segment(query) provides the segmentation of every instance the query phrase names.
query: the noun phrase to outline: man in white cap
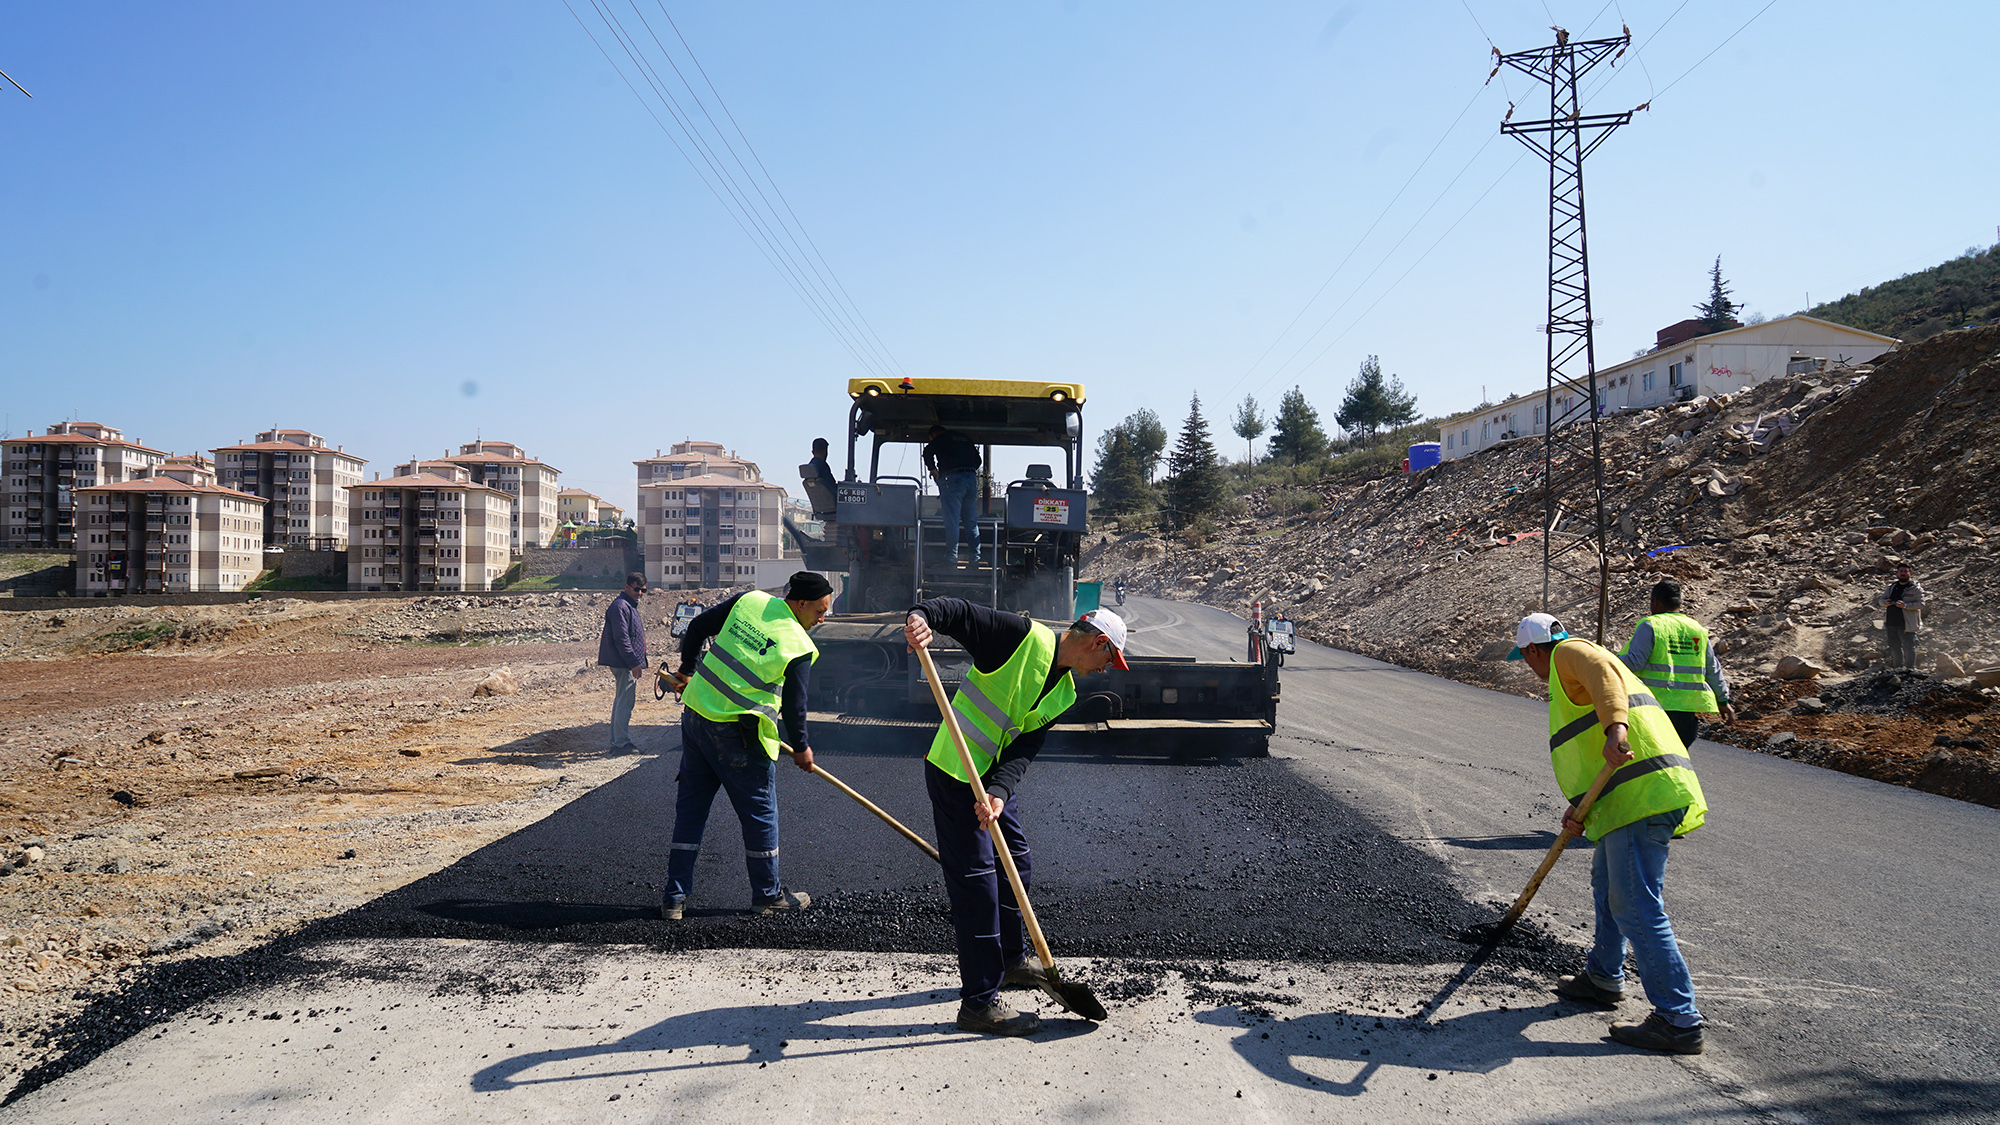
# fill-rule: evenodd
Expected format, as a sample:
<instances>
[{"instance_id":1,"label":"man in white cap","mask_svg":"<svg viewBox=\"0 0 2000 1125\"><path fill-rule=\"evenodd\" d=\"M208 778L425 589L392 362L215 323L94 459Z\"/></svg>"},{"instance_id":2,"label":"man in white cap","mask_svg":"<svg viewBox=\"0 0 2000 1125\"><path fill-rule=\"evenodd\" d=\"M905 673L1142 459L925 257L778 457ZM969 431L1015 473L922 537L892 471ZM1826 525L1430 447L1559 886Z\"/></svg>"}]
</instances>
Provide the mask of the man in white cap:
<instances>
[{"instance_id":1,"label":"man in white cap","mask_svg":"<svg viewBox=\"0 0 2000 1125\"><path fill-rule=\"evenodd\" d=\"M955 933L961 976L961 1004L956 1023L963 1029L1001 1035L1026 1035L1040 1027L1037 1014L1018 1012L998 997L1001 986L1039 987L1044 970L1030 958L1023 922L1010 887L998 871L987 824L998 823L1025 886L1029 885L1031 858L1018 816L1017 787L1044 740L1047 727L1076 701L1074 677L1094 674L1109 666L1125 669L1126 625L1112 610L1099 609L1083 615L1059 638L1049 627L1016 614L1000 612L956 598L938 597L915 605L906 616L905 637L913 652L941 633L962 645L973 663L951 703L988 797L988 805L979 807L950 733L941 723L924 766Z\"/></svg>"},{"instance_id":2,"label":"man in white cap","mask_svg":"<svg viewBox=\"0 0 2000 1125\"><path fill-rule=\"evenodd\" d=\"M1538 612L1520 621L1509 660L1521 660L1546 683L1549 694L1549 744L1558 784L1570 803L1563 817L1563 834L1587 836L1595 845L1591 880L1595 905L1595 939L1582 973L1558 978L1557 994L1613 1007L1626 997L1624 964L1629 941L1652 1012L1642 1023L1612 1023L1610 1037L1632 1046L1680 1054L1701 1054L1705 1045L1704 1020L1695 1005L1692 982L1664 907L1664 876L1670 841L1703 825L1707 806L1688 751L1661 705L1616 656L1594 643L1569 637L1556 617ZM1612 771L1587 817L1578 820L1575 807L1607 765Z\"/></svg>"}]
</instances>

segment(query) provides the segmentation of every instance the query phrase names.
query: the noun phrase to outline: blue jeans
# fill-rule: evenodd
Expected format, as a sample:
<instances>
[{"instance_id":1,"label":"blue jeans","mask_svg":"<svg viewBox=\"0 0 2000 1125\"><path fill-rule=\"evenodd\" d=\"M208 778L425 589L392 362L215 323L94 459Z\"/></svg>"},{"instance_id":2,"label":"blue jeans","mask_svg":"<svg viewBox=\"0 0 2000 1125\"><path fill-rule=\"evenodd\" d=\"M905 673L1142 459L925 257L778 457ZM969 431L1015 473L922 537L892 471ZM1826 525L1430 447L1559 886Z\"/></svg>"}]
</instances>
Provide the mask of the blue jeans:
<instances>
[{"instance_id":1,"label":"blue jeans","mask_svg":"<svg viewBox=\"0 0 2000 1125\"><path fill-rule=\"evenodd\" d=\"M1695 1005L1691 976L1679 950L1664 904L1663 888L1669 843L1686 810L1680 809L1641 820L1606 833L1596 844L1591 878L1596 912L1595 944L1585 963L1590 977L1602 987L1622 989L1627 942L1631 946L1648 1000L1665 1020L1677 1027L1692 1027L1704 1022Z\"/></svg>"},{"instance_id":2,"label":"blue jeans","mask_svg":"<svg viewBox=\"0 0 2000 1125\"><path fill-rule=\"evenodd\" d=\"M612 751L625 751L637 748L629 732L629 725L637 697L638 669L613 668L616 684L614 703L610 723L610 741Z\"/></svg>"},{"instance_id":3,"label":"blue jeans","mask_svg":"<svg viewBox=\"0 0 2000 1125\"><path fill-rule=\"evenodd\" d=\"M959 558L961 540L972 545L975 559L978 554L979 544L976 520L978 512L977 491L978 473L974 470L956 470L942 475L939 480L940 510L944 527L948 561L955 563Z\"/></svg>"},{"instance_id":4,"label":"blue jeans","mask_svg":"<svg viewBox=\"0 0 2000 1125\"><path fill-rule=\"evenodd\" d=\"M691 709L684 710L682 722L682 760L678 780L678 794L664 899L675 904L684 901L691 891L693 871L712 803L719 788L726 791L741 823L748 873L754 903L760 905L777 899L784 893L779 876L779 829L775 788L776 764L759 745L746 746L736 723L718 723L702 717Z\"/></svg>"},{"instance_id":5,"label":"blue jeans","mask_svg":"<svg viewBox=\"0 0 2000 1125\"><path fill-rule=\"evenodd\" d=\"M962 1001L986 1002L996 998L1007 966L1026 958L1028 947L1022 916L1004 873L999 869L990 834L977 823L972 789L926 760L924 770L955 934L960 971ZM1017 800L1010 794L998 821L1025 888L1031 885L1031 855L1017 816Z\"/></svg>"}]
</instances>

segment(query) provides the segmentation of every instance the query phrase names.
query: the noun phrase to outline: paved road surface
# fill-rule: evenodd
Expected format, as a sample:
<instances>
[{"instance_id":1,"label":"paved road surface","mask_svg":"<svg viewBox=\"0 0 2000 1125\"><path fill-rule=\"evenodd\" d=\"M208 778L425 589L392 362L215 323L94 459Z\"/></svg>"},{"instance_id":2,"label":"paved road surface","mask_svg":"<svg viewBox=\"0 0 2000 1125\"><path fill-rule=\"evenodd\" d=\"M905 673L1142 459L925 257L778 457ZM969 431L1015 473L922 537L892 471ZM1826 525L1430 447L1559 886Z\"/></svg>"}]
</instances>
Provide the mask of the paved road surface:
<instances>
[{"instance_id":1,"label":"paved road surface","mask_svg":"<svg viewBox=\"0 0 2000 1125\"><path fill-rule=\"evenodd\" d=\"M1542 891L1524 934L1486 959L1451 936L1511 900L1550 841L1558 800L1547 772L1543 707L1307 644L1289 664L1273 759L1193 765L1105 760L1080 744L1050 744L1021 795L1036 849L1036 901L1061 956L1112 1003L1114 1020L1100 1027L1058 1018L1036 1041L995 1043L952 1030L954 975L934 867L826 785L780 764L787 880L817 896L803 917L750 919L733 815L719 805L698 867L697 910L679 927L651 920L673 794L673 732L650 733L660 757L437 875L248 957L176 965L123 1005L102 1007L74 1031L89 1066L45 1072L1 1115L44 1122L97 1120L136 1100L193 1120L445 1119L731 1117L780 1105L818 1121L943 1112L1155 1120L1166 1103L1204 1117L1437 1120L1444 1112L1487 1120L1986 1120L2000 1101L1995 1027L1980 984L2000 945L1991 855L2000 854L2000 813L1716 745L1697 750L1714 809L1708 827L1675 847L1669 893L1715 1043L1697 1060L1633 1054L1602 1039L1606 1014L1552 1001L1549 976L1578 962L1589 914L1586 856L1570 856ZM916 741L880 727L818 734L826 766L930 836ZM1237 656L1242 623L1202 606L1136 600L1127 606L1137 652Z\"/></svg>"}]
</instances>

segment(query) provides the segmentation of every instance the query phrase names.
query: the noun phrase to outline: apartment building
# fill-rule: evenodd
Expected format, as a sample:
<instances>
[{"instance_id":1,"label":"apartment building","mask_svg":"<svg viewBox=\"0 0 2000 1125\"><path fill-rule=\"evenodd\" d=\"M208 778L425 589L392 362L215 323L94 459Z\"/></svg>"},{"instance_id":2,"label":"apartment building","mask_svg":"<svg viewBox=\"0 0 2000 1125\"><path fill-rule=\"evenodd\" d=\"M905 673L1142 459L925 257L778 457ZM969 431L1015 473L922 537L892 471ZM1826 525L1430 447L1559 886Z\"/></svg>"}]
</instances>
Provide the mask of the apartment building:
<instances>
[{"instance_id":1,"label":"apartment building","mask_svg":"<svg viewBox=\"0 0 2000 1125\"><path fill-rule=\"evenodd\" d=\"M437 461L466 469L472 482L505 492L514 498L514 523L510 530L510 550L519 555L523 543L547 547L554 539L561 521L558 508L560 471L529 456L520 446L505 442L479 440L461 445L456 454L447 453Z\"/></svg>"},{"instance_id":2,"label":"apartment building","mask_svg":"<svg viewBox=\"0 0 2000 1125\"><path fill-rule=\"evenodd\" d=\"M270 547L296 546L319 550L344 550L349 544L349 488L363 481L365 459L344 453L344 446L329 447L325 438L304 430L274 429L257 434L254 441L213 449L219 481L225 486L268 499L263 541Z\"/></svg>"},{"instance_id":3,"label":"apartment building","mask_svg":"<svg viewBox=\"0 0 2000 1125\"><path fill-rule=\"evenodd\" d=\"M146 476L169 455L125 439L118 429L93 422L66 422L53 425L41 436L30 430L26 436L0 442L0 462L5 466L5 518L0 523L0 545L21 548L46 547L66 550L78 546L75 490L96 485L119 483Z\"/></svg>"},{"instance_id":4,"label":"apartment building","mask_svg":"<svg viewBox=\"0 0 2000 1125\"><path fill-rule=\"evenodd\" d=\"M649 584L671 590L751 584L764 588L781 585L800 565L799 552L784 547L781 520L786 491L780 486L764 481L757 464L737 457L718 443L686 441L653 458L636 461L638 492L637 528Z\"/></svg>"},{"instance_id":5,"label":"apartment building","mask_svg":"<svg viewBox=\"0 0 2000 1125\"><path fill-rule=\"evenodd\" d=\"M560 522L609 527L621 527L624 519L624 509L586 490L571 488L562 490L558 495L558 514Z\"/></svg>"},{"instance_id":6,"label":"apartment building","mask_svg":"<svg viewBox=\"0 0 2000 1125\"><path fill-rule=\"evenodd\" d=\"M470 473L459 466L438 464L433 468L403 466L394 477L349 486L352 533L348 553L348 590L488 591L510 568L514 502L509 493L473 482Z\"/></svg>"},{"instance_id":7,"label":"apartment building","mask_svg":"<svg viewBox=\"0 0 2000 1125\"><path fill-rule=\"evenodd\" d=\"M208 459L197 456L170 459L139 479L80 488L75 493L78 514L76 592L79 596L111 596L140 593L230 592L245 588L262 570L266 500L218 485Z\"/></svg>"}]
</instances>

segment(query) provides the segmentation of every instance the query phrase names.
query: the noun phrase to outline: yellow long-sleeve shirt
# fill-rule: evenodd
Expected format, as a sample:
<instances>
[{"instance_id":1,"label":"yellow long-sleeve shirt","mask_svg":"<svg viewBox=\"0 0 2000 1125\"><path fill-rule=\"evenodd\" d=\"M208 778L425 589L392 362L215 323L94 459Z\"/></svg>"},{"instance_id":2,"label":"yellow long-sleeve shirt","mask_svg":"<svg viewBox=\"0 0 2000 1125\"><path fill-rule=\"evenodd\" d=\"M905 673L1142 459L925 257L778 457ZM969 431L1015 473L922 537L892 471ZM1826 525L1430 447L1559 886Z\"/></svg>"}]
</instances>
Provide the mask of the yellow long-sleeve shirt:
<instances>
[{"instance_id":1,"label":"yellow long-sleeve shirt","mask_svg":"<svg viewBox=\"0 0 2000 1125\"><path fill-rule=\"evenodd\" d=\"M1609 651L1589 641L1574 638L1559 643L1554 650L1552 663L1560 685L1573 703L1593 705L1600 724L1606 727L1614 723L1628 723L1629 699L1617 657Z\"/></svg>"}]
</instances>

